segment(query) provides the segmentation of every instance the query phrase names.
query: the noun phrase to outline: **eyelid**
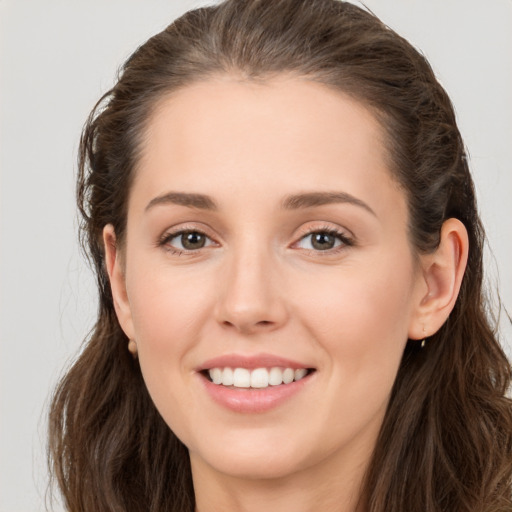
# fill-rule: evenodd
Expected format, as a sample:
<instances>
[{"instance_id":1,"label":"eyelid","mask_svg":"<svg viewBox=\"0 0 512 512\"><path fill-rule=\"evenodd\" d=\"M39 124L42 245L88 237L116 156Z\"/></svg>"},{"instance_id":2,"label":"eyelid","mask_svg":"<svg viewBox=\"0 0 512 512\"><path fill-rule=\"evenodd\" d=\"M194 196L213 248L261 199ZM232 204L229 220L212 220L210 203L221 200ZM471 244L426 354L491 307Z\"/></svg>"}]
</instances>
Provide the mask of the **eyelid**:
<instances>
[{"instance_id":1,"label":"eyelid","mask_svg":"<svg viewBox=\"0 0 512 512\"><path fill-rule=\"evenodd\" d=\"M340 234L346 237L351 239L355 236L347 229L336 224L326 223L328 222L322 220L320 224L313 224L312 222L306 223L299 228L298 237L307 235L312 233L319 232L335 232Z\"/></svg>"},{"instance_id":2,"label":"eyelid","mask_svg":"<svg viewBox=\"0 0 512 512\"><path fill-rule=\"evenodd\" d=\"M322 256L332 255L349 247L356 245L354 236L347 230L333 225L323 224L318 226L301 227L298 234L295 242L293 242L292 247L293 248L306 237L316 233L326 233L338 238L341 242L341 244L330 249L323 250L307 249L302 248L302 250Z\"/></svg>"},{"instance_id":3,"label":"eyelid","mask_svg":"<svg viewBox=\"0 0 512 512\"><path fill-rule=\"evenodd\" d=\"M220 245L208 232L210 230L193 225L181 224L177 227L166 229L156 242L157 247L162 247L172 253L181 254L191 254L189 255L197 254L202 249L207 248L213 245ZM179 249L168 244L169 241L185 233L189 233L190 232L198 233L206 237L209 241L213 243L201 248L193 250L187 249Z\"/></svg>"}]
</instances>

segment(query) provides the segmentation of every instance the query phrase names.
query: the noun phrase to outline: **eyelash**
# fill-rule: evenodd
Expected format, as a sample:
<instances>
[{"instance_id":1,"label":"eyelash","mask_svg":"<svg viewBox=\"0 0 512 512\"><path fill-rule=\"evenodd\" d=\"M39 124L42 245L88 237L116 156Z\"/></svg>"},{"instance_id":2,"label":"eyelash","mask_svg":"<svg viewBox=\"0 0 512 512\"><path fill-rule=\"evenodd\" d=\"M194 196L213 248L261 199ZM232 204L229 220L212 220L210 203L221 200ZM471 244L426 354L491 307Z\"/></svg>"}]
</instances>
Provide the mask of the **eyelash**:
<instances>
[{"instance_id":1,"label":"eyelash","mask_svg":"<svg viewBox=\"0 0 512 512\"><path fill-rule=\"evenodd\" d=\"M301 234L299 240L293 244L295 245L303 240L307 237L316 234L325 234L333 237L341 241L340 245L331 249L326 250L304 249L306 251L310 254L314 254L316 256L331 256L339 253L347 248L355 245L355 241L344 232L336 229L330 226L323 226L323 227L306 230Z\"/></svg>"},{"instance_id":2,"label":"eyelash","mask_svg":"<svg viewBox=\"0 0 512 512\"><path fill-rule=\"evenodd\" d=\"M193 255L197 253L200 249L193 250L179 249L173 247L169 245L170 241L183 235L187 233L196 233L201 235L205 237L210 240L212 240L203 230L192 227L185 227L173 232L165 232L162 236L158 241L157 246L164 248L165 250L174 255L179 256L183 254L188 255Z\"/></svg>"},{"instance_id":3,"label":"eyelash","mask_svg":"<svg viewBox=\"0 0 512 512\"><path fill-rule=\"evenodd\" d=\"M325 234L334 237L341 241L340 245L331 249L324 250L304 249L307 253L323 256L327 256L335 254L347 248L355 245L354 240L343 232L328 226L317 228L311 230L307 230L300 234L299 240L293 244L295 245L303 240L307 237L316 234ZM192 228L183 228L177 231L171 232L166 232L159 240L157 245L174 255L179 256L183 254L190 255L196 254L201 248L193 250L177 249L169 245L170 241L187 233L196 233L212 240L205 232L199 229L190 227Z\"/></svg>"}]
</instances>

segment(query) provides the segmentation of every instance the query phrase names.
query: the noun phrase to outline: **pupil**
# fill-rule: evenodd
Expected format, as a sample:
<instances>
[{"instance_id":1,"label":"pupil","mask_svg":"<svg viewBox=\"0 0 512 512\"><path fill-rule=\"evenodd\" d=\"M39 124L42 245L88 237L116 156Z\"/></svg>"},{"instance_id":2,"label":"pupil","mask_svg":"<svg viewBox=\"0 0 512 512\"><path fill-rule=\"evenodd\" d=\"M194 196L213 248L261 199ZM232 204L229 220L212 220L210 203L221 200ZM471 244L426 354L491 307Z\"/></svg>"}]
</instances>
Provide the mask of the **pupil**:
<instances>
[{"instance_id":1,"label":"pupil","mask_svg":"<svg viewBox=\"0 0 512 512\"><path fill-rule=\"evenodd\" d=\"M328 234L324 233L317 233L313 235L312 245L317 249L324 250L332 248L334 245L334 237Z\"/></svg>"},{"instance_id":2,"label":"pupil","mask_svg":"<svg viewBox=\"0 0 512 512\"><path fill-rule=\"evenodd\" d=\"M202 234L195 232L190 232L182 234L182 244L185 249L193 250L194 249L202 248L205 242L205 238Z\"/></svg>"}]
</instances>

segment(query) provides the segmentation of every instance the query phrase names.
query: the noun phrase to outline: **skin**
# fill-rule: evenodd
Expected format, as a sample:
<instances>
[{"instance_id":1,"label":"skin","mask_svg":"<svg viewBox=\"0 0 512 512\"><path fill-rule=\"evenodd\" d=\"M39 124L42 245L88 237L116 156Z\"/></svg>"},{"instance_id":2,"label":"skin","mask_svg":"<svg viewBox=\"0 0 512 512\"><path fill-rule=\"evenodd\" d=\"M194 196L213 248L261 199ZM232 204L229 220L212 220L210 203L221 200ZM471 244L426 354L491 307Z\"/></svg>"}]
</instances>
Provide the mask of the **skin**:
<instances>
[{"instance_id":1,"label":"skin","mask_svg":"<svg viewBox=\"0 0 512 512\"><path fill-rule=\"evenodd\" d=\"M391 390L407 339L421 339L438 330L451 311L460 285L467 255L467 236L461 223L451 218L443 227L441 245L434 254L416 256L407 236L408 215L404 193L390 175L382 128L363 105L319 84L288 76L257 84L227 76L192 85L163 99L150 121L129 201L126 241L118 248L112 225L104 228L106 259L119 321L128 338L135 341L145 382L159 412L189 449L198 511L272 511L356 510L360 486L381 426ZM258 414L239 414L216 403L205 392L196 368L210 358L228 354L258 354L263 352L297 360L316 370L302 390L277 408ZM284 210L283 199L290 195L318 191L348 194L366 206L345 201ZM215 211L154 199L170 192L205 194L218 204ZM205 247L179 254L181 238L169 236L182 228L207 234ZM336 229L349 243L337 238L333 249L317 249L308 233Z\"/></svg>"}]
</instances>

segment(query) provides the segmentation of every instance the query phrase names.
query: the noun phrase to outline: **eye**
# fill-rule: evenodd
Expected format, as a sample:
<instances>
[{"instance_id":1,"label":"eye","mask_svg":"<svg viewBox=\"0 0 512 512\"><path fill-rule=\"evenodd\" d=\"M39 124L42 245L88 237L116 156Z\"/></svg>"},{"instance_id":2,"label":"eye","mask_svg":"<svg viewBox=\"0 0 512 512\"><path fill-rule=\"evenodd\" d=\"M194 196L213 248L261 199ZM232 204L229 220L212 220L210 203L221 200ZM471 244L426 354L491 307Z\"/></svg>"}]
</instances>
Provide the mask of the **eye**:
<instances>
[{"instance_id":1,"label":"eye","mask_svg":"<svg viewBox=\"0 0 512 512\"><path fill-rule=\"evenodd\" d=\"M186 230L166 235L161 244L178 251L194 251L212 245L214 242L206 235L200 231Z\"/></svg>"},{"instance_id":2,"label":"eye","mask_svg":"<svg viewBox=\"0 0 512 512\"><path fill-rule=\"evenodd\" d=\"M342 233L335 230L318 230L309 233L301 238L297 243L297 247L304 249L318 251L327 251L348 245L352 245L351 240Z\"/></svg>"}]
</instances>

